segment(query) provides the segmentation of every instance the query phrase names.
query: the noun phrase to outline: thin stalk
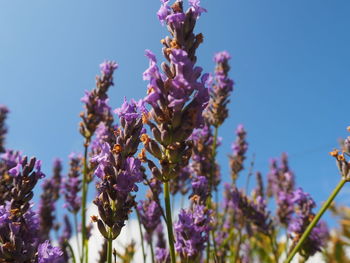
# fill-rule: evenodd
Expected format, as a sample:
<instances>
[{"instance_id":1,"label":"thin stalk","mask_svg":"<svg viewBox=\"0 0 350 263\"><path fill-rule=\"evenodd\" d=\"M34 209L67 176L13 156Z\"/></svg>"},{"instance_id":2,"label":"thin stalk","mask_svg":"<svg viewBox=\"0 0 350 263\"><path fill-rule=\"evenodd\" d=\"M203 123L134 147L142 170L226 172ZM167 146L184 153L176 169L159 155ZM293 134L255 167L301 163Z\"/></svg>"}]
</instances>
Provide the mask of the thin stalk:
<instances>
[{"instance_id":1,"label":"thin stalk","mask_svg":"<svg viewBox=\"0 0 350 263\"><path fill-rule=\"evenodd\" d=\"M151 253L152 263L156 262L154 260L155 257L154 256L153 244L153 241L151 238L150 247Z\"/></svg>"},{"instance_id":2,"label":"thin stalk","mask_svg":"<svg viewBox=\"0 0 350 263\"><path fill-rule=\"evenodd\" d=\"M215 164L216 150L218 133L218 129L217 125L214 129L214 134L212 147L211 158L212 156L211 163L211 172L209 180L209 195L207 201L207 207L210 209L212 206L212 200L211 195L214 177L215 175ZM210 260L210 235L208 239L207 252L207 262L211 261ZM213 241L215 244L215 240L213 237ZM213 235L214 237L214 232Z\"/></svg>"},{"instance_id":3,"label":"thin stalk","mask_svg":"<svg viewBox=\"0 0 350 263\"><path fill-rule=\"evenodd\" d=\"M86 242L85 247L85 263L88 263L89 257L88 259L89 250L88 243L88 239L86 239L85 242Z\"/></svg>"},{"instance_id":4,"label":"thin stalk","mask_svg":"<svg viewBox=\"0 0 350 263\"><path fill-rule=\"evenodd\" d=\"M248 173L246 183L245 192L248 193L249 187L250 179L253 174L253 172L255 161L255 154L253 154L251 163L250 164L249 172Z\"/></svg>"},{"instance_id":5,"label":"thin stalk","mask_svg":"<svg viewBox=\"0 0 350 263\"><path fill-rule=\"evenodd\" d=\"M87 192L87 188L88 190L87 183L87 160L88 148L88 144L87 139L84 144L84 152L83 167L83 171L82 196L82 242L82 248L81 263L85 262L84 261L85 246L86 232L86 212Z\"/></svg>"},{"instance_id":6,"label":"thin stalk","mask_svg":"<svg viewBox=\"0 0 350 263\"><path fill-rule=\"evenodd\" d=\"M140 235L141 239L141 243L143 258L143 262L145 263L146 261L146 257L144 245L144 238L142 230L141 222L139 213L136 207L135 209L138 221Z\"/></svg>"},{"instance_id":7,"label":"thin stalk","mask_svg":"<svg viewBox=\"0 0 350 263\"><path fill-rule=\"evenodd\" d=\"M272 235L269 235L269 237L271 245L274 258L275 263L278 263L279 262L278 257L278 253L276 245L274 238L275 238L275 234L273 238Z\"/></svg>"},{"instance_id":8,"label":"thin stalk","mask_svg":"<svg viewBox=\"0 0 350 263\"><path fill-rule=\"evenodd\" d=\"M322 216L329 207L334 199L342 188L345 185L346 181L345 179L341 179L341 180L331 194L327 200L323 205L320 210L316 215L303 234L299 240L297 244L293 249L289 255L285 263L289 263L291 262L293 258L300 249L307 238Z\"/></svg>"},{"instance_id":9,"label":"thin stalk","mask_svg":"<svg viewBox=\"0 0 350 263\"><path fill-rule=\"evenodd\" d=\"M113 242L112 238L110 238L108 239L107 254L107 263L112 263L112 250L113 252L112 244L112 240Z\"/></svg>"},{"instance_id":10,"label":"thin stalk","mask_svg":"<svg viewBox=\"0 0 350 263\"><path fill-rule=\"evenodd\" d=\"M73 261L73 263L76 263L76 260L73 249L68 241L66 241L65 244L68 248L71 254Z\"/></svg>"},{"instance_id":11,"label":"thin stalk","mask_svg":"<svg viewBox=\"0 0 350 263\"><path fill-rule=\"evenodd\" d=\"M78 233L78 224L77 215L75 212L74 216L74 220L76 235L76 240L78 251L78 258L82 257L80 255L80 247Z\"/></svg>"},{"instance_id":12,"label":"thin stalk","mask_svg":"<svg viewBox=\"0 0 350 263\"><path fill-rule=\"evenodd\" d=\"M207 255L206 262L209 263L210 257L210 237L209 235L208 239L206 253L207 251Z\"/></svg>"},{"instance_id":13,"label":"thin stalk","mask_svg":"<svg viewBox=\"0 0 350 263\"><path fill-rule=\"evenodd\" d=\"M214 231L211 231L213 243L214 251L214 258L215 262L218 262L217 257L218 253L217 252L216 242L215 240Z\"/></svg>"},{"instance_id":14,"label":"thin stalk","mask_svg":"<svg viewBox=\"0 0 350 263\"><path fill-rule=\"evenodd\" d=\"M209 182L209 185L210 195L212 190L213 181L215 174L215 165L216 149L217 143L218 131L218 127L215 127L214 131L214 135L212 147L212 154L211 152L212 158L212 163L211 174Z\"/></svg>"},{"instance_id":15,"label":"thin stalk","mask_svg":"<svg viewBox=\"0 0 350 263\"><path fill-rule=\"evenodd\" d=\"M169 183L167 180L165 183L164 181L164 195L166 211L166 215L167 219L166 224L167 222L167 228L169 244L171 260L171 263L176 263L175 251L174 246L174 241L173 228L171 211L170 202Z\"/></svg>"},{"instance_id":16,"label":"thin stalk","mask_svg":"<svg viewBox=\"0 0 350 263\"><path fill-rule=\"evenodd\" d=\"M239 253L242 242L242 238L241 229L239 232L239 239L236 247L235 252L234 260L231 262L236 263L239 257Z\"/></svg>"}]
</instances>

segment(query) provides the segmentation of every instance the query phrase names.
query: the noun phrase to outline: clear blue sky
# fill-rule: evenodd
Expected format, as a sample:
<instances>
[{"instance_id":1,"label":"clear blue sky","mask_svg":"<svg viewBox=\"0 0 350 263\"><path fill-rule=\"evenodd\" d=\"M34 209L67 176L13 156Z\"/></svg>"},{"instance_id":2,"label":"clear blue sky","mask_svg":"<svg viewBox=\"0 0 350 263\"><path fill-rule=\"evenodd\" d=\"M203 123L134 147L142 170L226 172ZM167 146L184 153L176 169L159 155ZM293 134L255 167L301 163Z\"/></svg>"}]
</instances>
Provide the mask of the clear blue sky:
<instances>
[{"instance_id":1,"label":"clear blue sky","mask_svg":"<svg viewBox=\"0 0 350 263\"><path fill-rule=\"evenodd\" d=\"M311 193L320 204L340 179L334 161L327 153L337 145L337 138L347 136L346 127L350 124L349 115L350 82L349 78L350 62L350 2L346 0L331 1L307 0L224 0L216 1L202 0L202 5L209 10L198 21L197 32L202 32L206 39L198 51L199 63L207 72L213 69L212 56L216 51L227 50L232 54L232 77L237 81L230 106L230 117L219 132L224 138L219 157L225 174L228 170L226 156L230 151L230 145L234 138L234 130L238 123L244 123L248 132L249 156L256 152L256 169L266 173L269 159L278 156L284 151L289 153L291 166L297 177L298 184ZM8 147L22 150L25 154L34 155L43 160L45 170L50 172L52 159L57 156L66 159L70 151L80 151L82 142L78 131L79 113L82 108L80 101L85 89L93 89L99 64L105 59L115 60L121 65L115 75L115 85L110 92L110 101L114 108L119 107L123 97L140 99L146 93L146 84L142 79L142 72L147 68L148 62L144 55L144 49L152 49L160 59L160 39L167 34L166 29L160 25L156 15L160 2L156 0L123 1L111 0L98 1L38 0L2 0L0 6L0 103L9 106L11 113L8 121L10 132L6 142ZM343 202L350 205L350 184L340 197Z\"/></svg>"}]
</instances>

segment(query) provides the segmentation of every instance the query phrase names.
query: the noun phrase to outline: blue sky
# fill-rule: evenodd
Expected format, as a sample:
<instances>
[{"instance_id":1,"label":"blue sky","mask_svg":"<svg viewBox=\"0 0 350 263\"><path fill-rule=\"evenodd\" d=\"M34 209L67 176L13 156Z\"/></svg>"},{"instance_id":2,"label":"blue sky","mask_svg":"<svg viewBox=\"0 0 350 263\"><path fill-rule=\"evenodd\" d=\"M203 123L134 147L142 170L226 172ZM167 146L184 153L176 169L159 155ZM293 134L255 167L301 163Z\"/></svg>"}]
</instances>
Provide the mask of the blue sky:
<instances>
[{"instance_id":1,"label":"blue sky","mask_svg":"<svg viewBox=\"0 0 350 263\"><path fill-rule=\"evenodd\" d=\"M218 132L224 138L219 157L225 179L228 172L227 156L230 152L230 145L234 138L235 127L240 123L244 124L248 132L249 150L248 157L256 154L255 170L267 171L269 158L278 156L285 151L290 155L290 164L297 177L297 183L313 195L318 203L325 199L339 180L339 175L333 159L327 153L337 146L337 138L347 136L346 127L350 124L349 117L350 79L350 36L348 32L350 25L350 2L345 0L332 1L304 0L283 1L277 0L224 0L216 1L202 0L202 4L209 11L200 18L196 32L204 34L205 40L198 52L198 64L206 71L212 71L214 66L212 61L213 53L226 49L232 54L231 75L236 83L230 106L230 117ZM7 138L7 147L22 150L25 154L34 155L43 161L45 170L49 172L53 157L60 157L66 160L70 151L81 151L82 141L78 131L79 113L82 109L80 101L85 89L93 89L99 64L105 59L116 60L121 65L115 75L115 85L110 92L110 101L114 108L119 107L124 97L137 99L145 96L146 84L142 79L142 72L147 68L148 62L144 55L145 48L153 50L161 62L160 41L168 32L160 24L155 14L159 7L159 0L125 1L110 0L100 1L36 0L26 0L0 1L0 103L8 106L11 112L8 122L10 132ZM339 199L346 204L350 204L350 184L344 190Z\"/></svg>"}]
</instances>

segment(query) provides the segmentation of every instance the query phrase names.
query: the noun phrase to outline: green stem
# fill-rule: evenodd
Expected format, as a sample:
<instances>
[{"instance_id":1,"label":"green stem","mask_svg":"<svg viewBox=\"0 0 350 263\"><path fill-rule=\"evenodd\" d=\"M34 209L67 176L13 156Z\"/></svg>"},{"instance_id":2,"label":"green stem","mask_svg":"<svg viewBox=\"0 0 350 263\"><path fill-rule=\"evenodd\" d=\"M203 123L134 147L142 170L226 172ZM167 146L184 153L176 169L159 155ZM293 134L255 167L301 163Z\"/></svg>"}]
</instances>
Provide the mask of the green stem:
<instances>
[{"instance_id":1,"label":"green stem","mask_svg":"<svg viewBox=\"0 0 350 263\"><path fill-rule=\"evenodd\" d=\"M210 257L210 236L208 236L207 249L206 250L207 254L206 263L209 263Z\"/></svg>"},{"instance_id":2,"label":"green stem","mask_svg":"<svg viewBox=\"0 0 350 263\"><path fill-rule=\"evenodd\" d=\"M242 241L242 237L241 230L239 230L239 239L236 247L235 252L234 260L231 262L236 263L239 257L239 253Z\"/></svg>"},{"instance_id":3,"label":"green stem","mask_svg":"<svg viewBox=\"0 0 350 263\"><path fill-rule=\"evenodd\" d=\"M320 210L316 215L303 234L299 240L297 244L293 249L289 255L285 263L289 263L291 262L293 258L300 249L307 238L322 216L329 207L334 199L345 184L347 180L343 179L338 183L338 184L331 194L327 200L323 205Z\"/></svg>"},{"instance_id":4,"label":"green stem","mask_svg":"<svg viewBox=\"0 0 350 263\"><path fill-rule=\"evenodd\" d=\"M144 246L144 239L142 229L140 217L139 213L136 207L135 209L138 221L139 226L139 230L141 239L141 243L143 258L143 262L145 263L146 261L146 256Z\"/></svg>"},{"instance_id":5,"label":"green stem","mask_svg":"<svg viewBox=\"0 0 350 263\"><path fill-rule=\"evenodd\" d=\"M215 127L214 130L214 134L212 147L211 158L212 156L211 163L211 172L209 180L209 195L207 201L207 206L209 210L212 206L212 199L211 197L213 182L215 174L215 163L216 151L218 132L218 127ZM207 252L207 262L211 261L210 260L210 236L208 237ZM215 240L213 237L213 241L215 244Z\"/></svg>"},{"instance_id":6,"label":"green stem","mask_svg":"<svg viewBox=\"0 0 350 263\"><path fill-rule=\"evenodd\" d=\"M88 259L90 258L88 258L89 250L88 243L88 239L86 239L85 242L86 242L85 247L85 263L88 263Z\"/></svg>"},{"instance_id":7,"label":"green stem","mask_svg":"<svg viewBox=\"0 0 350 263\"><path fill-rule=\"evenodd\" d=\"M78 252L78 256L80 259L80 247L78 233L78 224L77 215L75 212L74 216L74 220L76 235L76 240Z\"/></svg>"},{"instance_id":8,"label":"green stem","mask_svg":"<svg viewBox=\"0 0 350 263\"><path fill-rule=\"evenodd\" d=\"M71 254L73 261L73 263L76 263L76 260L73 249L68 241L66 241L65 244L68 248Z\"/></svg>"},{"instance_id":9,"label":"green stem","mask_svg":"<svg viewBox=\"0 0 350 263\"><path fill-rule=\"evenodd\" d=\"M155 257L154 256L153 241L151 238L150 247L151 253L152 263L156 262L154 260Z\"/></svg>"},{"instance_id":10,"label":"green stem","mask_svg":"<svg viewBox=\"0 0 350 263\"><path fill-rule=\"evenodd\" d=\"M278 263L279 262L278 257L279 259L278 255L278 251L276 250L278 250L276 245L277 245L275 241L275 234L273 238L272 235L269 235L269 237L272 249L274 259L275 263Z\"/></svg>"},{"instance_id":11,"label":"green stem","mask_svg":"<svg viewBox=\"0 0 350 263\"><path fill-rule=\"evenodd\" d=\"M84 261L85 248L86 230L86 211L87 191L87 161L88 145L88 141L86 140L84 144L84 153L83 166L83 170L82 195L82 242L82 246L81 263L85 262Z\"/></svg>"},{"instance_id":12,"label":"green stem","mask_svg":"<svg viewBox=\"0 0 350 263\"><path fill-rule=\"evenodd\" d=\"M112 245L112 240L113 242L112 238L110 238L108 239L107 254L107 263L112 263L112 254L113 250Z\"/></svg>"},{"instance_id":13,"label":"green stem","mask_svg":"<svg viewBox=\"0 0 350 263\"><path fill-rule=\"evenodd\" d=\"M170 203L169 183L167 180L165 183L164 181L164 195L166 211L167 222L166 220L167 226L168 236L170 252L171 259L171 263L176 263L175 251L174 246L174 240L172 219Z\"/></svg>"}]
</instances>

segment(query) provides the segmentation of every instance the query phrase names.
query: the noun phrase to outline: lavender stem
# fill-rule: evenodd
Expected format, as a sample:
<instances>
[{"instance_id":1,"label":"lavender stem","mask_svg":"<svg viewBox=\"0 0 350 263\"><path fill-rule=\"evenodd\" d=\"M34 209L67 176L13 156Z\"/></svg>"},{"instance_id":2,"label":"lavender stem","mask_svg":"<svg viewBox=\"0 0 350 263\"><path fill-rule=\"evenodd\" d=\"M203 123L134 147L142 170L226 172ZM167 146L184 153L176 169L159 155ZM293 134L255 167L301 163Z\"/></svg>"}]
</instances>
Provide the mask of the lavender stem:
<instances>
[{"instance_id":1,"label":"lavender stem","mask_svg":"<svg viewBox=\"0 0 350 263\"><path fill-rule=\"evenodd\" d=\"M169 182L167 181L165 182L164 183L164 197L166 210L167 224L168 236L170 252L171 259L171 263L176 263L175 251L174 246L174 239L173 230L172 217L171 212L170 199Z\"/></svg>"},{"instance_id":2,"label":"lavender stem","mask_svg":"<svg viewBox=\"0 0 350 263\"><path fill-rule=\"evenodd\" d=\"M347 180L343 178L341 180L335 188L327 200L323 205L312 221L302 235L297 244L293 249L286 260L285 263L289 263L291 262L293 258L300 249L314 227L315 227L322 216L329 207L334 199L345 184Z\"/></svg>"},{"instance_id":3,"label":"lavender stem","mask_svg":"<svg viewBox=\"0 0 350 263\"><path fill-rule=\"evenodd\" d=\"M143 257L143 262L145 263L146 261L146 256L144 246L144 235L143 237L141 222L139 213L137 209L135 207L135 211L137 216L139 228L141 240L142 251ZM153 261L153 256L152 259Z\"/></svg>"},{"instance_id":4,"label":"lavender stem","mask_svg":"<svg viewBox=\"0 0 350 263\"><path fill-rule=\"evenodd\" d=\"M88 145L88 141L86 140L84 144L84 151L83 168L83 172L82 199L82 248L81 263L85 262L84 261L85 250L86 228L86 212L87 192L87 161Z\"/></svg>"}]
</instances>

